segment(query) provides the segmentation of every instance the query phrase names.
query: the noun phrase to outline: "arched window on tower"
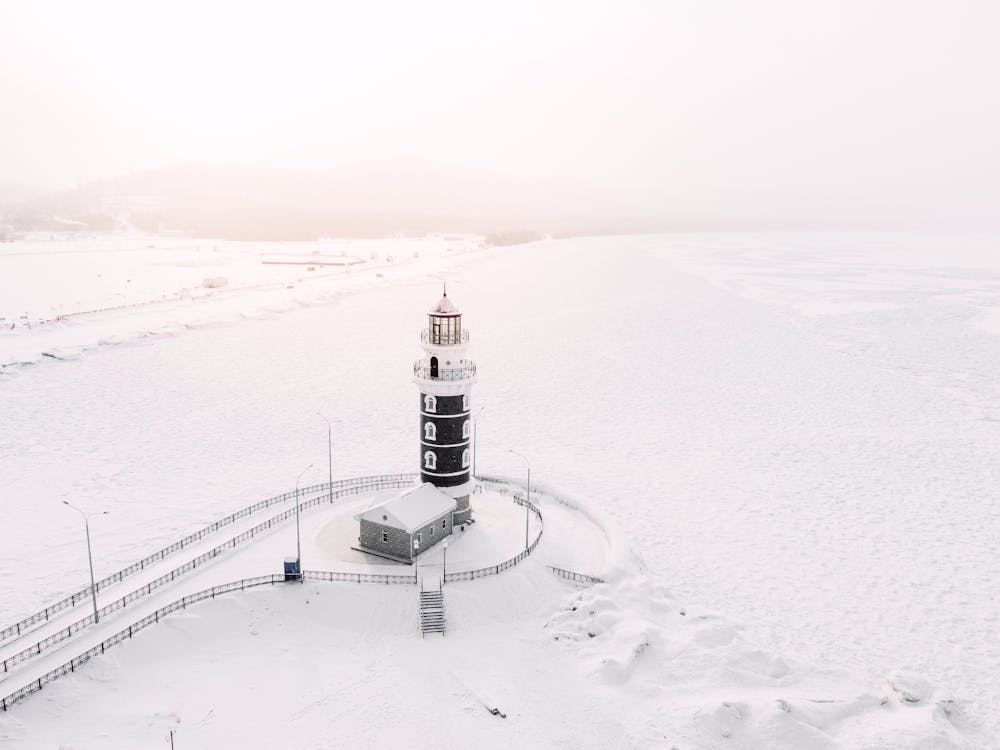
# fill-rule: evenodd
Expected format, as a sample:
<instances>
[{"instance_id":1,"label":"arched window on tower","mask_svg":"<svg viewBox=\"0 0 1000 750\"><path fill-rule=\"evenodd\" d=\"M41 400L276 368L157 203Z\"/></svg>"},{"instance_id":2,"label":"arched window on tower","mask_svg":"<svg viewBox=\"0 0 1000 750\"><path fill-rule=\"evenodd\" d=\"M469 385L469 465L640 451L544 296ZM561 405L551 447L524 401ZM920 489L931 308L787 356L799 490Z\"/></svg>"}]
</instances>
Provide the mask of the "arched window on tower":
<instances>
[{"instance_id":1,"label":"arched window on tower","mask_svg":"<svg viewBox=\"0 0 1000 750\"><path fill-rule=\"evenodd\" d=\"M430 470L435 470L437 467L437 461L436 454L432 451L429 450L424 453L424 468Z\"/></svg>"},{"instance_id":2,"label":"arched window on tower","mask_svg":"<svg viewBox=\"0 0 1000 750\"><path fill-rule=\"evenodd\" d=\"M470 437L470 420L464 420L462 428L462 436L464 440Z\"/></svg>"},{"instance_id":3,"label":"arched window on tower","mask_svg":"<svg viewBox=\"0 0 1000 750\"><path fill-rule=\"evenodd\" d=\"M424 409L426 412L435 413L436 411L436 397L432 395L424 395Z\"/></svg>"},{"instance_id":4,"label":"arched window on tower","mask_svg":"<svg viewBox=\"0 0 1000 750\"><path fill-rule=\"evenodd\" d=\"M467 411L470 407L469 394L464 394L463 397L462 408Z\"/></svg>"},{"instance_id":5,"label":"arched window on tower","mask_svg":"<svg viewBox=\"0 0 1000 750\"><path fill-rule=\"evenodd\" d=\"M470 453L469 449L464 449L462 453L462 468L467 468L470 464Z\"/></svg>"},{"instance_id":6,"label":"arched window on tower","mask_svg":"<svg viewBox=\"0 0 1000 750\"><path fill-rule=\"evenodd\" d=\"M436 425L432 422L429 421L424 424L424 436L425 440L430 441L436 441Z\"/></svg>"}]
</instances>

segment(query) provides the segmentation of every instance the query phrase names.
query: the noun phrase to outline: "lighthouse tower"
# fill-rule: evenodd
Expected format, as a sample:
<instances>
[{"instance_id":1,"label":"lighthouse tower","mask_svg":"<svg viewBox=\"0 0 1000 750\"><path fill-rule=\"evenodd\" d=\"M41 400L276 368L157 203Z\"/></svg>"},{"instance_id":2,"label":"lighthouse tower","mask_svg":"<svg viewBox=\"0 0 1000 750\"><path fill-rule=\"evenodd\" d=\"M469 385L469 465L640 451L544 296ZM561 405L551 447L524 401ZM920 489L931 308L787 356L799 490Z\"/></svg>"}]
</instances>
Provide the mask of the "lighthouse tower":
<instances>
[{"instance_id":1,"label":"lighthouse tower","mask_svg":"<svg viewBox=\"0 0 1000 750\"><path fill-rule=\"evenodd\" d=\"M470 335L462 326L462 315L448 297L445 287L442 298L428 312L428 327L421 332L421 343L426 355L414 364L414 381L419 388L420 430L419 434L421 482L429 482L456 501L453 524L467 523L471 517L470 495L472 491L471 456L470 392L476 380L476 364L465 356Z\"/></svg>"}]
</instances>

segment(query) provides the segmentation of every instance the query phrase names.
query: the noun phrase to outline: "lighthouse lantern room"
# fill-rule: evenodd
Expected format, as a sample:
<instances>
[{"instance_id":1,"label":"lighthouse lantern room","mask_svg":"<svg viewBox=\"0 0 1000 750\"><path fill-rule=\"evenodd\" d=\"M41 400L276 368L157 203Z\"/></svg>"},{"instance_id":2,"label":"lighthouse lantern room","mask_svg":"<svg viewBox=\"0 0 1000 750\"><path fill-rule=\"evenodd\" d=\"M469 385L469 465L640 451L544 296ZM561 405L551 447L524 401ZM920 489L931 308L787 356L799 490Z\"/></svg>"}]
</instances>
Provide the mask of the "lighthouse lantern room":
<instances>
[{"instance_id":1,"label":"lighthouse lantern room","mask_svg":"<svg viewBox=\"0 0 1000 750\"><path fill-rule=\"evenodd\" d=\"M420 334L425 356L414 364L413 379L419 390L420 430L419 434L421 482L430 483L457 502L452 523L458 526L471 520L470 495L472 491L470 397L472 386L476 380L476 364L466 357L469 335L462 325L462 315L448 297L445 287L442 298L429 310L427 328Z\"/></svg>"}]
</instances>

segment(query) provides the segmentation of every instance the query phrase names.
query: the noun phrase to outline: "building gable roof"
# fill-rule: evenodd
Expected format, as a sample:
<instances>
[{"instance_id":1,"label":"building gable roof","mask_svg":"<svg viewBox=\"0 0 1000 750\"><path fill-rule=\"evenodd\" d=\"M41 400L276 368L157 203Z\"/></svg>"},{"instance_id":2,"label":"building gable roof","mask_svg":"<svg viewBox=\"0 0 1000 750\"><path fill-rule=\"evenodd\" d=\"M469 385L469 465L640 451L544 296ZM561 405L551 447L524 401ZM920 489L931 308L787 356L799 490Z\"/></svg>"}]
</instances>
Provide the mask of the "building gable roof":
<instances>
[{"instance_id":1,"label":"building gable roof","mask_svg":"<svg viewBox=\"0 0 1000 750\"><path fill-rule=\"evenodd\" d=\"M354 519L371 521L378 524L400 529L408 533L412 532L455 510L457 502L430 483L424 484L402 490L387 490L376 495L372 506L365 511L356 515Z\"/></svg>"}]
</instances>

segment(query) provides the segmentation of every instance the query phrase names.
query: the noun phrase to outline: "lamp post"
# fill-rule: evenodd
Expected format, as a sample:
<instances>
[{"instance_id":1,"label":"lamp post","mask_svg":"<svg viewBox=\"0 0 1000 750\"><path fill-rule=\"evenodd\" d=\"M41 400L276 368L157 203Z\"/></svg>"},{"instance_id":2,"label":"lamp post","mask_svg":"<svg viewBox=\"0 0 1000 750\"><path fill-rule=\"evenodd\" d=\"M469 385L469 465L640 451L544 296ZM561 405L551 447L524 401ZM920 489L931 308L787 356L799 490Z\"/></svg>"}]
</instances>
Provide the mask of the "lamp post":
<instances>
[{"instance_id":1,"label":"lamp post","mask_svg":"<svg viewBox=\"0 0 1000 750\"><path fill-rule=\"evenodd\" d=\"M328 473L329 475L329 496L331 503L333 498L332 485L332 422L317 410L316 413L328 423L328 451L329 461L328 465L329 469Z\"/></svg>"},{"instance_id":2,"label":"lamp post","mask_svg":"<svg viewBox=\"0 0 1000 750\"><path fill-rule=\"evenodd\" d=\"M96 588L95 584L93 566L91 545L89 531L89 517L92 515L108 515L111 511L105 511L88 513L64 500L64 504L80 513L84 518L90 576L94 616L94 622L96 625L99 621L98 609L96 599Z\"/></svg>"},{"instance_id":3,"label":"lamp post","mask_svg":"<svg viewBox=\"0 0 1000 750\"><path fill-rule=\"evenodd\" d=\"M447 567L447 556L448 540L446 539L442 542L444 559L443 562L443 567L442 586L446 583Z\"/></svg>"},{"instance_id":4,"label":"lamp post","mask_svg":"<svg viewBox=\"0 0 1000 750\"><path fill-rule=\"evenodd\" d=\"M297 540L297 566L300 582L304 584L304 578L302 574L301 557L300 517L299 488L299 482L301 478L314 464L310 464L297 476L295 487L296 534Z\"/></svg>"},{"instance_id":5,"label":"lamp post","mask_svg":"<svg viewBox=\"0 0 1000 750\"><path fill-rule=\"evenodd\" d=\"M415 539L413 541L413 547L414 553L413 557L415 570L415 583L419 584L418 567L418 559L417 557L420 545L419 540Z\"/></svg>"},{"instance_id":6,"label":"lamp post","mask_svg":"<svg viewBox=\"0 0 1000 750\"><path fill-rule=\"evenodd\" d=\"M481 406L472 419L473 431L473 446L472 469L472 478L476 479L476 457L478 442L477 422L478 418L485 407Z\"/></svg>"},{"instance_id":7,"label":"lamp post","mask_svg":"<svg viewBox=\"0 0 1000 750\"><path fill-rule=\"evenodd\" d=\"M527 468L527 500L525 506L526 510L525 533L525 550L527 551L529 544L529 529L530 507L530 463L526 457L513 449L508 449L509 452L520 457L525 461Z\"/></svg>"}]
</instances>

